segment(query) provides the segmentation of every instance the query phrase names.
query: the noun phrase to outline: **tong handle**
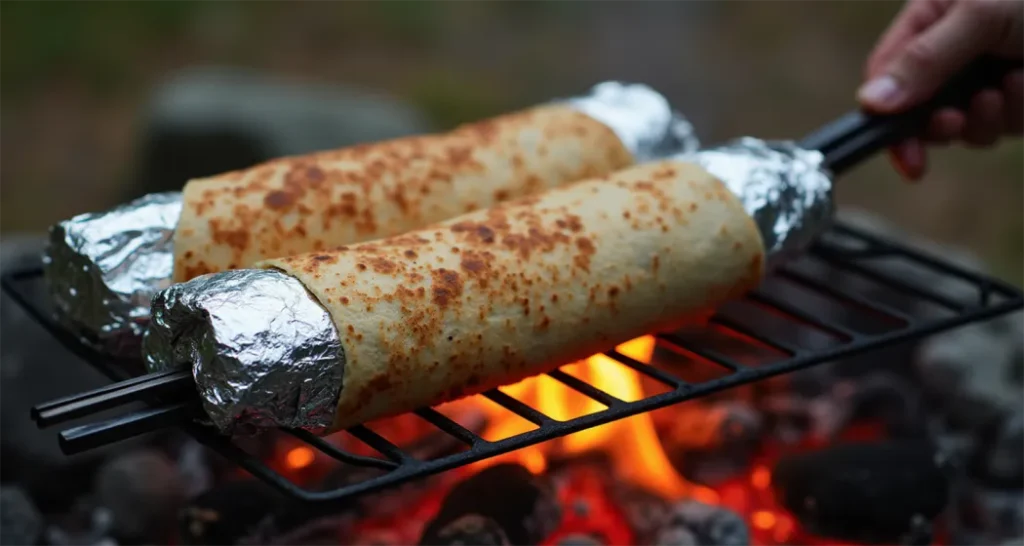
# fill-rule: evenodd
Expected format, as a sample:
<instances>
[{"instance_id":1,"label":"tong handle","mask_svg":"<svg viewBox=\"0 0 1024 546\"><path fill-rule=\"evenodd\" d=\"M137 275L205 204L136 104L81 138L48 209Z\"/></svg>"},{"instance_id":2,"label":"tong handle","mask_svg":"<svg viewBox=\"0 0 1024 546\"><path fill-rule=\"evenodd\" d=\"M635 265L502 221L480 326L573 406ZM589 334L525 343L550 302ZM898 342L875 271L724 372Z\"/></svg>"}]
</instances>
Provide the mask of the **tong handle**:
<instances>
[{"instance_id":1,"label":"tong handle","mask_svg":"<svg viewBox=\"0 0 1024 546\"><path fill-rule=\"evenodd\" d=\"M825 156L825 166L836 176L877 152L895 144L922 131L933 113L942 108L950 107L965 109L974 95L983 89L992 88L1000 89L1006 74L1024 67L1021 61L984 57L974 62L953 78L931 99L923 104L901 113L889 115L877 115L858 110L852 111L804 138L800 147L822 151Z\"/></svg>"}]
</instances>

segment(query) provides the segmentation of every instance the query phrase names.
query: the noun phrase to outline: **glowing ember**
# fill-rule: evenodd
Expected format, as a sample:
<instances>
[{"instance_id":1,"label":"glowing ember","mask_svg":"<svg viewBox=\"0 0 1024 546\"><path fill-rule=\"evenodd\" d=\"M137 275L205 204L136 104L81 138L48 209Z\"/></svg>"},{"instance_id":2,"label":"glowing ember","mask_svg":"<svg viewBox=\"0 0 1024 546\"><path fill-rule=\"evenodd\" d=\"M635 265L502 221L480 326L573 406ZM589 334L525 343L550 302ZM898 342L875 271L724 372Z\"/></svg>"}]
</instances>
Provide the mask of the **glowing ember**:
<instances>
[{"instance_id":1,"label":"glowing ember","mask_svg":"<svg viewBox=\"0 0 1024 546\"><path fill-rule=\"evenodd\" d=\"M288 467L295 470L306 468L314 462L315 457L315 453L311 448L299 446L289 450L285 457L285 461Z\"/></svg>"},{"instance_id":2,"label":"glowing ember","mask_svg":"<svg viewBox=\"0 0 1024 546\"><path fill-rule=\"evenodd\" d=\"M398 510L360 520L356 528L357 535L366 538L385 531L400 543L415 543L427 521L434 517L450 487L486 467L503 462L516 462L535 474L550 472L563 516L555 531L541 543L549 546L572 536L597 536L603 544L629 544L638 539L630 522L629 507L619 505L615 485L626 482L668 501L693 500L730 509L740 515L749 526L751 544L762 546L785 544L840 544L808 534L773 496L771 467L786 452L819 448L825 440L811 436L796 444L762 443L747 470L711 488L688 482L669 460L655 426L656 413L647 412L482 461L448 474L417 499L405 499ZM658 420L661 434L670 434L675 449L704 451L723 448L722 430L729 416L724 407L699 403L685 403L660 409L669 426ZM546 374L500 388L506 394L561 422L608 410L602 404L570 388ZM604 355L595 355L560 370L626 403L650 397L639 373ZM454 419L467 410L486 418L481 437L494 443L536 429L535 425L483 396L474 396L437 408ZM400 445L407 445L424 434L426 422L409 415L374 422L371 428ZM650 363L655 345L654 337L644 336L620 345L617 350L639 362ZM314 465L314 451L301 445L285 451L284 464L296 471ZM867 422L844 431L845 439L868 439L883 436L886 432L876 423ZM565 464L583 455L598 453L609 467ZM737 389L733 394L754 405L753 393ZM359 453L358 446L347 447Z\"/></svg>"}]
</instances>

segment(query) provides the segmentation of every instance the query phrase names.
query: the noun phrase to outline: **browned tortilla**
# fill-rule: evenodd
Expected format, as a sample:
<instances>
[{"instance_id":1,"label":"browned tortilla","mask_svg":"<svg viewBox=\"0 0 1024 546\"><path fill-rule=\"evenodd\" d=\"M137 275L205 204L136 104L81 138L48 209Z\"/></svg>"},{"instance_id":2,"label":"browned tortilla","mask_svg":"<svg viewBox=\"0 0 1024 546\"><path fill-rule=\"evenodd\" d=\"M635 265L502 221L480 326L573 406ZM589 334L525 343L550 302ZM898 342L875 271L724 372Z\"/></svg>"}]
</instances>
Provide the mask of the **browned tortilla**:
<instances>
[{"instance_id":1,"label":"browned tortilla","mask_svg":"<svg viewBox=\"0 0 1024 546\"><path fill-rule=\"evenodd\" d=\"M336 429L450 400L512 382L607 349L634 337L675 326L709 312L721 303L754 287L762 276L764 252L759 232L737 198L719 181L698 166L679 162L662 162L640 166L468 214L420 231L346 248L262 262L259 266L278 268L298 278L331 314L345 350L344 376L335 425Z\"/></svg>"},{"instance_id":2,"label":"browned tortilla","mask_svg":"<svg viewBox=\"0 0 1024 546\"><path fill-rule=\"evenodd\" d=\"M323 249L394 235L501 202L587 177L605 174L633 163L631 155L608 126L567 107L553 104L464 126L449 133L412 137L272 161L252 168L189 182L184 191L184 206L174 239L174 281L180 282L202 274L250 265L258 260Z\"/></svg>"}]
</instances>

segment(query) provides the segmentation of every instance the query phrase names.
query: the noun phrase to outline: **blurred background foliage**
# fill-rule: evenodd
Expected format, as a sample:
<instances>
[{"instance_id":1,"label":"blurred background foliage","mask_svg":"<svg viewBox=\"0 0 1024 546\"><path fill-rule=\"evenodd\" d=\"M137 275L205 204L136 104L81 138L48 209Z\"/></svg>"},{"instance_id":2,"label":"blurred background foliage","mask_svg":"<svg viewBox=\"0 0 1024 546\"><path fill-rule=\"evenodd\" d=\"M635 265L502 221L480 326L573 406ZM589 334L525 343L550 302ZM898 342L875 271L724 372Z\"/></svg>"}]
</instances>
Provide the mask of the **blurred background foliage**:
<instances>
[{"instance_id":1,"label":"blurred background foliage","mask_svg":"<svg viewBox=\"0 0 1024 546\"><path fill-rule=\"evenodd\" d=\"M642 81L663 92L695 122L706 144L745 134L767 137L797 137L851 109L864 58L899 6L899 2L850 0L821 2L748 1L626 2L99 2L3 2L0 6L0 231L32 233L76 213L109 207L123 200L138 156L145 110L155 90L175 72L191 66L243 67L287 81L377 90L407 102L439 129L578 92L603 79ZM1019 284L1022 276L1024 151L1018 139L991 151L940 150L933 154L931 174L920 187L903 184L880 156L843 179L838 191L841 204L869 209L927 237L967 247L987 259L997 273Z\"/></svg>"}]
</instances>

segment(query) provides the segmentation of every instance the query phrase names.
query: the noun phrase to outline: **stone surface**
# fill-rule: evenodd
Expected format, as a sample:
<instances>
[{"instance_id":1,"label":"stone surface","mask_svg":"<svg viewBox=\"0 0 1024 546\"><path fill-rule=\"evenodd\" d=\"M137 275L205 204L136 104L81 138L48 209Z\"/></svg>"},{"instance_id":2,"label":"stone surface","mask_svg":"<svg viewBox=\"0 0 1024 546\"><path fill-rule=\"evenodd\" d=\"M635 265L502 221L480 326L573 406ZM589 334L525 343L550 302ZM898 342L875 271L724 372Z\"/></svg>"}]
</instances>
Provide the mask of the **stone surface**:
<instances>
[{"instance_id":1,"label":"stone surface","mask_svg":"<svg viewBox=\"0 0 1024 546\"><path fill-rule=\"evenodd\" d=\"M667 521L663 529L658 535L657 544L675 545L696 544L711 546L738 546L750 544L750 534L746 524L740 516L731 510L694 501L684 501L672 507Z\"/></svg>"},{"instance_id":2,"label":"stone surface","mask_svg":"<svg viewBox=\"0 0 1024 546\"><path fill-rule=\"evenodd\" d=\"M930 522L946 507L950 492L950 477L953 469L945 456L927 440L880 440L882 441L839 444L815 450L785 455L777 461L772 471L772 487L781 505L788 509L809 531L822 536L847 541L875 543L896 541L919 526L916 521Z\"/></svg>"},{"instance_id":3,"label":"stone surface","mask_svg":"<svg viewBox=\"0 0 1024 546\"><path fill-rule=\"evenodd\" d=\"M37 509L23 489L17 487L3 486L0 490L0 544L13 546L35 544L41 535L43 528L43 520Z\"/></svg>"},{"instance_id":4,"label":"stone surface","mask_svg":"<svg viewBox=\"0 0 1024 546\"><path fill-rule=\"evenodd\" d=\"M109 460L99 471L96 477L95 495L99 504L109 510L112 518L112 529L116 537L132 541L141 541L153 543L162 543L169 540L176 525L177 515L185 500L185 494L177 468L172 461L158 451L146 449L130 451Z\"/></svg>"},{"instance_id":5,"label":"stone surface","mask_svg":"<svg viewBox=\"0 0 1024 546\"><path fill-rule=\"evenodd\" d=\"M426 132L431 129L419 112L396 98L355 87L329 86L284 81L244 70L219 67L199 67L183 71L173 76L154 94L144 123L142 156L133 195L162 191L179 190L188 179L243 168L276 157L301 154Z\"/></svg>"},{"instance_id":6,"label":"stone surface","mask_svg":"<svg viewBox=\"0 0 1024 546\"><path fill-rule=\"evenodd\" d=\"M977 442L971 458L969 471L972 478L981 484L991 487L1019 492L1024 499L1024 409L1018 407L1016 410L998 418L975 434Z\"/></svg>"},{"instance_id":7,"label":"stone surface","mask_svg":"<svg viewBox=\"0 0 1024 546\"><path fill-rule=\"evenodd\" d=\"M588 534L573 534L564 537L558 540L557 546L602 546L602 542L593 536Z\"/></svg>"}]
</instances>

